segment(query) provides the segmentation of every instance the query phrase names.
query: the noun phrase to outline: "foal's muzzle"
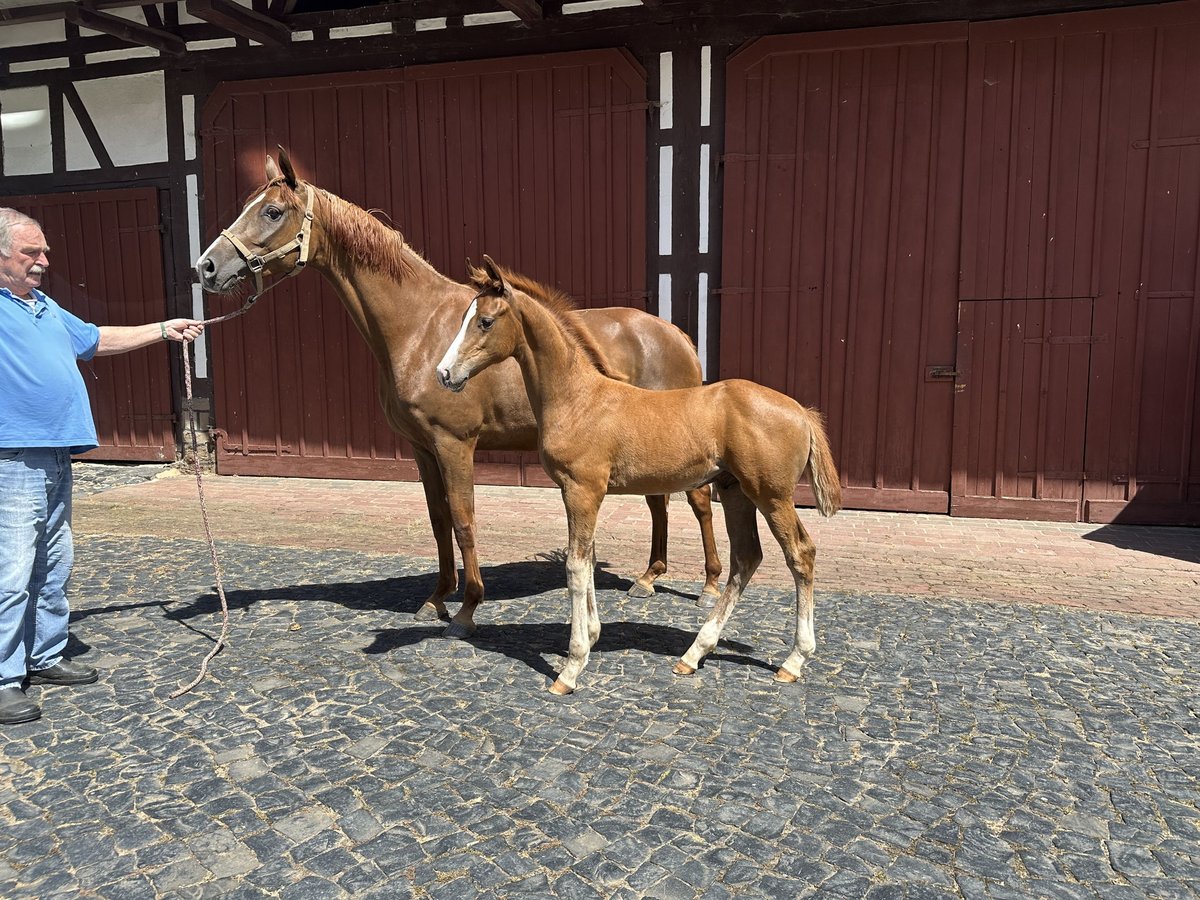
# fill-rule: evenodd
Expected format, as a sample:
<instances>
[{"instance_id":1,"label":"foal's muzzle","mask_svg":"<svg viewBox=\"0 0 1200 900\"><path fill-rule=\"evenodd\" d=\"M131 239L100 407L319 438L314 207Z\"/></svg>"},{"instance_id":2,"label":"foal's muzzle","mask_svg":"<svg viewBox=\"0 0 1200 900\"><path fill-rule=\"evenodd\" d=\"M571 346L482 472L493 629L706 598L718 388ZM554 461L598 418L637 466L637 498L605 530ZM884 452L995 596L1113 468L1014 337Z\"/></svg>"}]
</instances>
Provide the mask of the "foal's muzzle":
<instances>
[{"instance_id":1,"label":"foal's muzzle","mask_svg":"<svg viewBox=\"0 0 1200 900\"><path fill-rule=\"evenodd\" d=\"M469 376L456 382L452 379L449 367L442 367L437 370L437 375L439 383L453 392L458 393L464 389L467 383Z\"/></svg>"}]
</instances>

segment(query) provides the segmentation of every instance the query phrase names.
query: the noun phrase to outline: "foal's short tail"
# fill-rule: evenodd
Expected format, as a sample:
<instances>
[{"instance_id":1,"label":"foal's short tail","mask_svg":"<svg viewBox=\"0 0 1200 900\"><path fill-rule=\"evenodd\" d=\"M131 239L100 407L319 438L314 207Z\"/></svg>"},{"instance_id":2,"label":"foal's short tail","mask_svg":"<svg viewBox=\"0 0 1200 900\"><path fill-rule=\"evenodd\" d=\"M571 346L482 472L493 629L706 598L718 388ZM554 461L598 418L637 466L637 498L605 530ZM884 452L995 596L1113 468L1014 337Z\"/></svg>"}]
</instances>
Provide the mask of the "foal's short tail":
<instances>
[{"instance_id":1,"label":"foal's short tail","mask_svg":"<svg viewBox=\"0 0 1200 900\"><path fill-rule=\"evenodd\" d=\"M834 463L823 419L820 414L812 410L806 410L809 414L810 450L808 469L811 486L815 496L818 510L823 516L830 517L842 508L842 500L840 479Z\"/></svg>"}]
</instances>

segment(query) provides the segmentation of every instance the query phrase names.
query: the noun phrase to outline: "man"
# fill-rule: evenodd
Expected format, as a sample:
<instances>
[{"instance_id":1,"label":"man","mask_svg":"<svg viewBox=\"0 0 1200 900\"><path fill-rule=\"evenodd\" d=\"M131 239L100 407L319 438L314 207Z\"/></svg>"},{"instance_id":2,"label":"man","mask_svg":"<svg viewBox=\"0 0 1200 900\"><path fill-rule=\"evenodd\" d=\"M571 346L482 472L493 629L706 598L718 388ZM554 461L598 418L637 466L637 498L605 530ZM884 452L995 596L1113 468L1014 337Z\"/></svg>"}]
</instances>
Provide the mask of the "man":
<instances>
[{"instance_id":1,"label":"man","mask_svg":"<svg viewBox=\"0 0 1200 900\"><path fill-rule=\"evenodd\" d=\"M67 312L38 289L47 268L49 248L38 222L14 209L0 208L0 725L33 721L42 711L22 690L26 676L33 683L68 685L91 684L99 678L94 668L62 658L68 637L69 610L65 590L73 561L71 521L71 455L98 446L86 390L76 360L130 351L163 340L191 342L204 330L200 321L180 318L137 326L94 326Z\"/></svg>"}]
</instances>

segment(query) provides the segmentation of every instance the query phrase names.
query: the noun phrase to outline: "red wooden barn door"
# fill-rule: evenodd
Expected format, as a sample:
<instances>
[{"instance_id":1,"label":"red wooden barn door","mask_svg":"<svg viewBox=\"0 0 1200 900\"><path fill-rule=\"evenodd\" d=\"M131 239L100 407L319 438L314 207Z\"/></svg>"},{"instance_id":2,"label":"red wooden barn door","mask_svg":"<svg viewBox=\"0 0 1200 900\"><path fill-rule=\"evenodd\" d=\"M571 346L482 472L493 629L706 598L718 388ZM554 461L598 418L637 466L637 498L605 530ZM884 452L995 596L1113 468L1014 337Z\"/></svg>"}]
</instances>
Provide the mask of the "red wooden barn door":
<instances>
[{"instance_id":1,"label":"red wooden barn door","mask_svg":"<svg viewBox=\"0 0 1200 900\"><path fill-rule=\"evenodd\" d=\"M46 293L71 312L98 325L135 325L167 318L163 265L162 229L156 188L142 188L1 198L0 205L14 207L39 220L50 247L50 268L42 286ZM81 365L98 433L99 447L86 455L90 460L175 460L176 452L168 346L158 344L130 353L95 358Z\"/></svg>"},{"instance_id":2,"label":"red wooden barn door","mask_svg":"<svg viewBox=\"0 0 1200 900\"><path fill-rule=\"evenodd\" d=\"M1200 41L1200 3L971 25L964 183L958 372L955 397L952 514L1093 520L1189 521L1200 518L1200 427L1196 383L1200 341L1200 311L1196 303L1197 244L1200 239L1200 113L1192 99L1200 92L1200 69L1193 49Z\"/></svg>"},{"instance_id":3,"label":"red wooden barn door","mask_svg":"<svg viewBox=\"0 0 1200 900\"><path fill-rule=\"evenodd\" d=\"M728 71L721 304L720 377L747 377L793 396L825 413L848 504L864 508L943 512L948 508L952 383L940 373L953 371L966 58L966 26L952 24L778 36L761 39L731 58Z\"/></svg>"}]
</instances>

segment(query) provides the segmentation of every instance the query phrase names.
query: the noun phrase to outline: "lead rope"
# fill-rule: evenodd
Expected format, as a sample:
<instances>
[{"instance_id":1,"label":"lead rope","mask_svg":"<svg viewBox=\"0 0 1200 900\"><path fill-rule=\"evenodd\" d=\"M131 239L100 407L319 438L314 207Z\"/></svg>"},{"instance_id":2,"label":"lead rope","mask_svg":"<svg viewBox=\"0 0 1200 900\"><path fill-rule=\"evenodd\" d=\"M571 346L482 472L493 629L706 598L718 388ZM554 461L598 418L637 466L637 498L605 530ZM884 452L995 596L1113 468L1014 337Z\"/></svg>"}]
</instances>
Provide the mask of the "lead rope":
<instances>
[{"instance_id":1,"label":"lead rope","mask_svg":"<svg viewBox=\"0 0 1200 900\"><path fill-rule=\"evenodd\" d=\"M203 525L215 578L222 616L221 630L216 642L201 664L199 672L190 683L169 695L169 699L175 699L196 687L207 675L209 663L225 647L229 624L228 603L224 588L222 573L211 528L204 489L202 471L198 449L198 438L193 404L192 369L187 343L181 345L183 360L185 399L190 415L189 429L193 456L193 465ZM203 320L202 325L216 324L240 316L249 310L260 295L253 295L239 310L225 315Z\"/></svg>"},{"instance_id":2,"label":"lead rope","mask_svg":"<svg viewBox=\"0 0 1200 900\"><path fill-rule=\"evenodd\" d=\"M256 256L227 229L221 233L233 246L246 263L255 280L255 292L240 309L224 315L203 320L201 324L206 326L230 320L246 313L262 295L288 278L297 274L306 266L310 250L309 237L312 224L315 192L311 185L305 184L308 194L301 229L294 240L263 257ZM207 676L209 662L224 648L229 624L228 603L224 589L222 574L209 519L199 456L195 413L193 408L192 373L187 343L181 345L183 361L186 405L190 414L189 428L193 455L193 463L203 525L213 567L222 616L221 631L213 647L203 660L198 674L190 683L169 695L169 699L174 699L190 691ZM262 278L263 270L267 263L298 249L297 263L294 268L264 288Z\"/></svg>"}]
</instances>

